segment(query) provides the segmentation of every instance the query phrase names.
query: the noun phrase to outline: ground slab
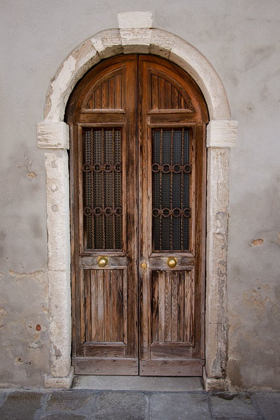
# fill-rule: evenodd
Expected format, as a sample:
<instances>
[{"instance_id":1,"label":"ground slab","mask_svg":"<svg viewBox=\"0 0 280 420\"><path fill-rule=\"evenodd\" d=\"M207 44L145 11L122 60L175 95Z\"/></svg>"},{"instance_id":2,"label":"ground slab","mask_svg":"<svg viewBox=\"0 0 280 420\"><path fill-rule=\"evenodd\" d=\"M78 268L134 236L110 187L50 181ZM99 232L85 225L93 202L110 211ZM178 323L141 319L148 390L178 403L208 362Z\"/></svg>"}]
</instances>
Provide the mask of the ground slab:
<instances>
[{"instance_id":1,"label":"ground slab","mask_svg":"<svg viewBox=\"0 0 280 420\"><path fill-rule=\"evenodd\" d=\"M195 391L152 391L148 390L136 391L132 390L114 391L87 389L55 390L38 390L34 391L20 390L6 390L0 391L0 420L7 420L174 420L276 420L280 420L280 393L208 393L201 390Z\"/></svg>"},{"instance_id":2,"label":"ground slab","mask_svg":"<svg viewBox=\"0 0 280 420\"><path fill-rule=\"evenodd\" d=\"M150 391L148 392L156 391L167 392L203 391L202 378L198 377L155 377L133 376L75 376L73 387L75 389L109 390L120 391Z\"/></svg>"}]
</instances>

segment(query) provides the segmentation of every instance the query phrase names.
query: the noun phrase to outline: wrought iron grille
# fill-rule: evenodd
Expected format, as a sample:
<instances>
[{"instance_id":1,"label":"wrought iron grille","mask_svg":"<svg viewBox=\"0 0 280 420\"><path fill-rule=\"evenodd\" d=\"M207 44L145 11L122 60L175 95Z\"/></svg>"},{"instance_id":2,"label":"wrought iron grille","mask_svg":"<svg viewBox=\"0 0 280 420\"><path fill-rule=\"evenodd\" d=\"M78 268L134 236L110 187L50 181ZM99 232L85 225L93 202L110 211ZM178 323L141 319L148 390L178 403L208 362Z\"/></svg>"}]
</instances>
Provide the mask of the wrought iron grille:
<instances>
[{"instance_id":1,"label":"wrought iron grille","mask_svg":"<svg viewBox=\"0 0 280 420\"><path fill-rule=\"evenodd\" d=\"M190 176L192 168L190 162L190 137L188 129L183 128L181 129L153 129L153 152L152 163L153 185L153 249L156 251L179 251L188 250L190 241L189 236L191 211L190 206Z\"/></svg>"},{"instance_id":2,"label":"wrought iron grille","mask_svg":"<svg viewBox=\"0 0 280 420\"><path fill-rule=\"evenodd\" d=\"M83 161L84 207L83 211L84 215L84 229L85 247L89 250L93 249L98 250L122 250L122 174L121 151L121 129L111 128L83 128L83 134L84 146Z\"/></svg>"}]
</instances>

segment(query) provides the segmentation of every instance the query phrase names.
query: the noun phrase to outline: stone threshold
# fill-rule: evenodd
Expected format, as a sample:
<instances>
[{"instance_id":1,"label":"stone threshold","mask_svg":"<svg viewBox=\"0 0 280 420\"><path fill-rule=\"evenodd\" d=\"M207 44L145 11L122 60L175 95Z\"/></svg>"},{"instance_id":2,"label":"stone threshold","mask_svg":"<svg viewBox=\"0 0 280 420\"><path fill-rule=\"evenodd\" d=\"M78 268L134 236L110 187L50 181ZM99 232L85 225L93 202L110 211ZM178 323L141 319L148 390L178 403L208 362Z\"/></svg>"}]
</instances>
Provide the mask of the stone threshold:
<instances>
[{"instance_id":1,"label":"stone threshold","mask_svg":"<svg viewBox=\"0 0 280 420\"><path fill-rule=\"evenodd\" d=\"M202 377L158 377L124 376L81 376L77 375L74 379L73 384L73 389L109 390L116 391L137 391L160 392L180 392L203 391L202 381Z\"/></svg>"}]
</instances>

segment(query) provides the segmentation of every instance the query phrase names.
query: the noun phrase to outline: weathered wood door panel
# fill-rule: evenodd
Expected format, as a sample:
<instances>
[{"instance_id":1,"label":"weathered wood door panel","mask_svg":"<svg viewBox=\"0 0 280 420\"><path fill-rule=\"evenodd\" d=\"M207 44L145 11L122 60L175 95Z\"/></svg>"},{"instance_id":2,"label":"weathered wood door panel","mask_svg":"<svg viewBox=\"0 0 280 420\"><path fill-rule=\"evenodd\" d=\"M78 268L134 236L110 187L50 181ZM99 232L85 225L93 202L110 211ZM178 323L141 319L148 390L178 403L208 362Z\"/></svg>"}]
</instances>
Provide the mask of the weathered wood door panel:
<instances>
[{"instance_id":1,"label":"weathered wood door panel","mask_svg":"<svg viewBox=\"0 0 280 420\"><path fill-rule=\"evenodd\" d=\"M103 62L88 73L76 87L68 103L67 120L71 128L71 211L73 351L74 372L81 374L136 375L201 375L204 362L203 338L204 304L205 175L205 125L207 121L207 110L200 91L190 77L175 66L162 59L151 56L130 55L117 57Z\"/></svg>"},{"instance_id":2,"label":"weathered wood door panel","mask_svg":"<svg viewBox=\"0 0 280 420\"><path fill-rule=\"evenodd\" d=\"M71 225L72 263L73 363L76 373L87 374L113 374L138 375L138 245L137 241L138 217L137 172L136 156L137 150L136 134L137 82L137 56L128 56L125 60L121 57L103 63L89 72L76 87L68 105L68 121L72 130L71 141L71 156L72 216Z\"/></svg>"},{"instance_id":3,"label":"weathered wood door panel","mask_svg":"<svg viewBox=\"0 0 280 420\"><path fill-rule=\"evenodd\" d=\"M204 305L205 259L204 259L206 199L205 184L205 166L206 154L204 141L207 118L207 110L200 91L190 77L170 63L147 56L139 57L141 108L140 112L142 136L140 184L142 188L140 219L140 233L141 293L140 374L145 375L180 376L201 375L204 362Z\"/></svg>"}]
</instances>

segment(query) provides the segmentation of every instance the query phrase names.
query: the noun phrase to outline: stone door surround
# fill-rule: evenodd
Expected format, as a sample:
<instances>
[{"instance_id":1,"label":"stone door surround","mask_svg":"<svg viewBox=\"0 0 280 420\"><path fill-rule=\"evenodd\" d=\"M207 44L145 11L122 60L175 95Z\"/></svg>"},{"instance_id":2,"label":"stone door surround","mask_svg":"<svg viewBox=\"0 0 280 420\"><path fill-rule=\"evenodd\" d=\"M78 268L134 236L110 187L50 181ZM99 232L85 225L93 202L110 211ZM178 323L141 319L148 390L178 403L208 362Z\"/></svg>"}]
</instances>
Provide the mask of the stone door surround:
<instances>
[{"instance_id":1,"label":"stone door surround","mask_svg":"<svg viewBox=\"0 0 280 420\"><path fill-rule=\"evenodd\" d=\"M175 35L152 27L153 20L151 12L126 12L118 14L119 28L103 31L82 43L71 53L61 65L51 82L47 96L44 112L44 121L39 123L37 127L39 148L46 149L45 157L47 209L48 255L50 353L50 371L45 376L44 387L59 388L70 388L73 377L73 370L71 366L71 300L70 277L69 179L68 166L69 130L64 118L67 101L77 81L93 66L101 60L115 55L135 53L154 54L170 60L189 73L199 86L206 100L210 116L210 120L207 129L207 224L206 263L206 363L204 373L206 390L223 390L228 388L227 369L227 343L228 337L227 300L227 254L228 232L229 168L229 150L236 145L237 122L230 119L230 109L225 90L219 77L207 59L194 47Z\"/></svg>"}]
</instances>

